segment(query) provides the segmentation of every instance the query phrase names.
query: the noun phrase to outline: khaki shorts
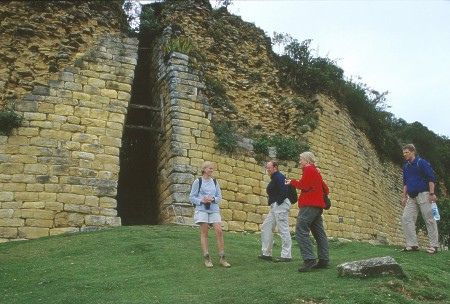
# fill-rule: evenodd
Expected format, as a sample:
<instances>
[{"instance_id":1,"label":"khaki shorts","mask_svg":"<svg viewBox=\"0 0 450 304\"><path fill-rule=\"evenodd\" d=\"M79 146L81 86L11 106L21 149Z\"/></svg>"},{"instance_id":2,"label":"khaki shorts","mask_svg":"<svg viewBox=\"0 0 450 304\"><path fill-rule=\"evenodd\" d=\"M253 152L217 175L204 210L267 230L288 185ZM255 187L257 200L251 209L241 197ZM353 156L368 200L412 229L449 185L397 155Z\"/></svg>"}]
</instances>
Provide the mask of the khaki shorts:
<instances>
[{"instance_id":1,"label":"khaki shorts","mask_svg":"<svg viewBox=\"0 0 450 304\"><path fill-rule=\"evenodd\" d=\"M210 224L219 222L220 223L221 222L221 218L220 213L208 213L204 211L195 211L194 216L194 218L195 224L204 223L208 223Z\"/></svg>"}]
</instances>

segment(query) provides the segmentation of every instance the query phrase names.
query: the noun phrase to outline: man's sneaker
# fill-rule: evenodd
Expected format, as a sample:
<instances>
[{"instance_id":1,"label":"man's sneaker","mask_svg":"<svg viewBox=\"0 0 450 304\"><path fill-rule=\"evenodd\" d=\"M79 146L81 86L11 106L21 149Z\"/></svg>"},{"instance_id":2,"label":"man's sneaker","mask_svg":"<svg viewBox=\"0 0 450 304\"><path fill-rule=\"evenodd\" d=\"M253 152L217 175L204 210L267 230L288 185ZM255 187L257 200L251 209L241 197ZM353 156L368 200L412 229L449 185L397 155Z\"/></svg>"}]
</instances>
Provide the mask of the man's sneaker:
<instances>
[{"instance_id":1,"label":"man's sneaker","mask_svg":"<svg viewBox=\"0 0 450 304\"><path fill-rule=\"evenodd\" d=\"M213 266L213 264L212 263L209 255L205 255L204 258L204 263L207 268L212 268Z\"/></svg>"},{"instance_id":2,"label":"man's sneaker","mask_svg":"<svg viewBox=\"0 0 450 304\"><path fill-rule=\"evenodd\" d=\"M261 255L257 257L260 259L267 260L267 261L271 261L273 260L272 256Z\"/></svg>"},{"instance_id":3,"label":"man's sneaker","mask_svg":"<svg viewBox=\"0 0 450 304\"><path fill-rule=\"evenodd\" d=\"M329 261L327 260L321 260L319 259L318 263L311 268L314 269L329 269L330 267Z\"/></svg>"},{"instance_id":4,"label":"man's sneaker","mask_svg":"<svg viewBox=\"0 0 450 304\"><path fill-rule=\"evenodd\" d=\"M281 262L292 262L292 258L287 258L282 257L272 260L276 263Z\"/></svg>"},{"instance_id":5,"label":"man's sneaker","mask_svg":"<svg viewBox=\"0 0 450 304\"><path fill-rule=\"evenodd\" d=\"M311 259L309 260L305 260L303 265L301 265L298 269L299 272L306 272L308 271L316 265L316 261L315 259Z\"/></svg>"},{"instance_id":6,"label":"man's sneaker","mask_svg":"<svg viewBox=\"0 0 450 304\"><path fill-rule=\"evenodd\" d=\"M219 260L220 265L221 265L226 268L230 268L232 266L226 261L225 256L221 256L223 257L220 257L220 262Z\"/></svg>"}]
</instances>

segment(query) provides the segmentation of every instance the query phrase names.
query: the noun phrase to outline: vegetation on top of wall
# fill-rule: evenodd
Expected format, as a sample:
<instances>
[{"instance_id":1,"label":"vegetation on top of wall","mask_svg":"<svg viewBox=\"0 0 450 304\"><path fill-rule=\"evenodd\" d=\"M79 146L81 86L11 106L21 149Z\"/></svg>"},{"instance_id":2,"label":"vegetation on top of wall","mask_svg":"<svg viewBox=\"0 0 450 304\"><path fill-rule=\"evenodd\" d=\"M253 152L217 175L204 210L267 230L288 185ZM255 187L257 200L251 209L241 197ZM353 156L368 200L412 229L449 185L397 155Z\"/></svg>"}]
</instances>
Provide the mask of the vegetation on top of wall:
<instances>
[{"instance_id":1,"label":"vegetation on top of wall","mask_svg":"<svg viewBox=\"0 0 450 304\"><path fill-rule=\"evenodd\" d=\"M270 148L275 148L277 159L282 160L298 161L300 153L309 150L310 146L306 143L303 143L294 138L286 136L278 135L270 137L266 135L255 135L247 134L253 142L253 152L257 161L262 161L268 159L270 156ZM238 134L236 125L229 121L214 121L212 124L213 130L216 136L217 147L220 151L228 153L234 153L239 146L239 142L243 137L242 135Z\"/></svg>"},{"instance_id":2,"label":"vegetation on top of wall","mask_svg":"<svg viewBox=\"0 0 450 304\"><path fill-rule=\"evenodd\" d=\"M253 147L255 155L255 159L259 161L266 159L270 157L270 148L274 147L276 151L276 155L278 159L283 160L298 161L301 153L309 150L310 148L307 143L302 143L295 138L279 135L277 135L269 138L266 134L262 136L259 136L253 139Z\"/></svg>"},{"instance_id":3,"label":"vegetation on top of wall","mask_svg":"<svg viewBox=\"0 0 450 304\"><path fill-rule=\"evenodd\" d=\"M195 49L195 47L191 39L186 37L173 37L168 41L164 43L163 48L164 52L164 56L167 60L168 55L172 52L178 52L183 54L190 55Z\"/></svg>"},{"instance_id":4,"label":"vegetation on top of wall","mask_svg":"<svg viewBox=\"0 0 450 304\"><path fill-rule=\"evenodd\" d=\"M23 117L19 116L14 110L15 110L15 104L12 102L8 104L4 104L0 106L0 135L4 135L8 136L11 135L13 129L19 127L20 127L21 123L22 123Z\"/></svg>"},{"instance_id":5,"label":"vegetation on top of wall","mask_svg":"<svg viewBox=\"0 0 450 304\"><path fill-rule=\"evenodd\" d=\"M436 135L418 122L409 124L405 121L397 118L391 113L387 111L387 92L380 92L359 81L344 78L344 72L332 59L313 56L310 46L311 40L305 40L300 43L288 35L276 34L274 44L287 44L284 49L284 55L276 56L282 85L293 88L297 93L310 95L320 93L335 98L337 102L346 107L357 128L364 132L375 148L381 159L388 159L398 164L403 163L402 146L407 143L413 143L420 148L421 156L430 161L439 178L443 181L447 189L450 189L450 172L445 169L450 167L450 141L447 137ZM301 123L307 123L306 119Z\"/></svg>"},{"instance_id":6,"label":"vegetation on top of wall","mask_svg":"<svg viewBox=\"0 0 450 304\"><path fill-rule=\"evenodd\" d=\"M319 118L319 114L317 113L316 108L322 112L323 110L322 106L317 104L296 98L294 98L290 101L296 106L296 113L298 117L297 125L300 126L308 125L311 129L315 129L317 126Z\"/></svg>"},{"instance_id":7,"label":"vegetation on top of wall","mask_svg":"<svg viewBox=\"0 0 450 304\"><path fill-rule=\"evenodd\" d=\"M238 142L240 138L237 134L237 129L231 122L227 121L226 122L220 121L212 121L212 127L216 137L217 148L222 152L231 153L235 152L238 146Z\"/></svg>"}]
</instances>

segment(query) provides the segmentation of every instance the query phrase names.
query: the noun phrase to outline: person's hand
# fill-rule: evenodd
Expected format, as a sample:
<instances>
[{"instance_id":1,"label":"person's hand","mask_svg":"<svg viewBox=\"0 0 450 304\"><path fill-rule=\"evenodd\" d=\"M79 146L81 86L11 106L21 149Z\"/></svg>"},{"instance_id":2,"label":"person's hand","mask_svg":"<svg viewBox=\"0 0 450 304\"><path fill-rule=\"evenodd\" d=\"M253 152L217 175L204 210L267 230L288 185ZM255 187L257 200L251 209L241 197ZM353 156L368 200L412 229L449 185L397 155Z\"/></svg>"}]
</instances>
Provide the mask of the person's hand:
<instances>
[{"instance_id":1,"label":"person's hand","mask_svg":"<svg viewBox=\"0 0 450 304\"><path fill-rule=\"evenodd\" d=\"M436 195L434 194L430 194L429 197L429 203L432 203L436 201L437 199Z\"/></svg>"},{"instance_id":2,"label":"person's hand","mask_svg":"<svg viewBox=\"0 0 450 304\"><path fill-rule=\"evenodd\" d=\"M202 201L204 204L208 204L212 202L214 199L209 197L204 197L202 200Z\"/></svg>"},{"instance_id":3,"label":"person's hand","mask_svg":"<svg viewBox=\"0 0 450 304\"><path fill-rule=\"evenodd\" d=\"M407 199L408 198L404 197L402 199L402 205L405 206L406 204Z\"/></svg>"},{"instance_id":4,"label":"person's hand","mask_svg":"<svg viewBox=\"0 0 450 304\"><path fill-rule=\"evenodd\" d=\"M289 185L291 182L291 180L289 179L285 179L285 185Z\"/></svg>"}]
</instances>

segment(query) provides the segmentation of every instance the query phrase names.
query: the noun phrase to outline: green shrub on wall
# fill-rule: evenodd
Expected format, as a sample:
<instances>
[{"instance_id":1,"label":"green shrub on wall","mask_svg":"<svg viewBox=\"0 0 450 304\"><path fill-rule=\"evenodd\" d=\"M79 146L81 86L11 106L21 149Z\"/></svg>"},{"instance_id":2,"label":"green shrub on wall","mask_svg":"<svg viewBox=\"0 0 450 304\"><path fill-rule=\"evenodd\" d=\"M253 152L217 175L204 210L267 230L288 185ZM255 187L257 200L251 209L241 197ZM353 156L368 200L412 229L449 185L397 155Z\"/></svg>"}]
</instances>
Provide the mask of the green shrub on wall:
<instances>
[{"instance_id":1,"label":"green shrub on wall","mask_svg":"<svg viewBox=\"0 0 450 304\"><path fill-rule=\"evenodd\" d=\"M269 158L269 151L270 147L274 147L276 150L276 155L278 159L282 160L299 161L299 154L310 149L308 144L299 142L296 138L281 136L277 136L270 138L266 135L255 138L253 141L253 147L255 155L255 159L259 161Z\"/></svg>"},{"instance_id":2,"label":"green shrub on wall","mask_svg":"<svg viewBox=\"0 0 450 304\"><path fill-rule=\"evenodd\" d=\"M217 148L221 151L229 153L234 153L238 146L239 137L236 132L237 128L233 126L231 122L213 122L212 127L216 137Z\"/></svg>"},{"instance_id":3,"label":"green shrub on wall","mask_svg":"<svg viewBox=\"0 0 450 304\"><path fill-rule=\"evenodd\" d=\"M14 103L10 103L9 105L4 104L6 105L1 106L0 111L0 134L8 136L11 135L12 129L19 127L21 125L23 118L17 114L14 110L15 109L15 105Z\"/></svg>"}]
</instances>

